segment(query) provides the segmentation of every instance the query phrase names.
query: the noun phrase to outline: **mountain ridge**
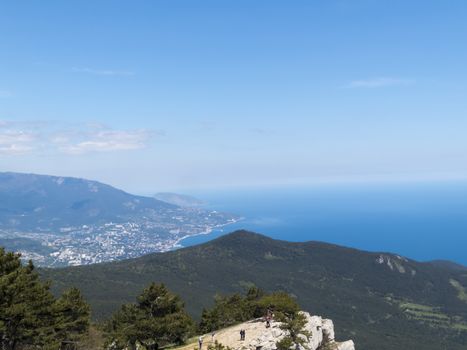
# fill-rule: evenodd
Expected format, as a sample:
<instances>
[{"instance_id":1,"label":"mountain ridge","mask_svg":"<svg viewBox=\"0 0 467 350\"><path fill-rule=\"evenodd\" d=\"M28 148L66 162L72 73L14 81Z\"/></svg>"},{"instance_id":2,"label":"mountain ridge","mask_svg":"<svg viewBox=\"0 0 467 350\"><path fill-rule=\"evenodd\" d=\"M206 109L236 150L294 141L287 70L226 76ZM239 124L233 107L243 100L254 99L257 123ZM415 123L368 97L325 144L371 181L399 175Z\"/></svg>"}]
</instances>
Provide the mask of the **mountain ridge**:
<instances>
[{"instance_id":1,"label":"mountain ridge","mask_svg":"<svg viewBox=\"0 0 467 350\"><path fill-rule=\"evenodd\" d=\"M176 208L174 206L151 197L137 196L100 182L73 177L65 177L7 172L8 173L0 173L0 203L8 203L8 207L0 204L0 222L3 227L18 227L36 228L38 224L46 228L53 228L61 225L70 226L80 223L90 224L96 222L102 222L111 220L120 221L126 216L130 216L133 212L147 208Z\"/></svg>"},{"instance_id":2,"label":"mountain ridge","mask_svg":"<svg viewBox=\"0 0 467 350\"><path fill-rule=\"evenodd\" d=\"M39 265L48 266L79 265L139 256L153 251L166 251L176 247L181 239L209 231L213 229L237 221L236 217L230 214L196 208L184 208L149 197L134 195L101 182L77 178L7 172L0 174L0 245L19 252Z\"/></svg>"},{"instance_id":3,"label":"mountain ridge","mask_svg":"<svg viewBox=\"0 0 467 350\"><path fill-rule=\"evenodd\" d=\"M184 207L199 207L205 205L206 203L192 196L177 193L169 192L158 192L153 197L161 201L179 206Z\"/></svg>"},{"instance_id":4,"label":"mountain ridge","mask_svg":"<svg viewBox=\"0 0 467 350\"><path fill-rule=\"evenodd\" d=\"M186 302L188 310L193 316L198 316L204 307L210 307L214 294L240 292L253 284L268 291L283 290L295 296L305 311L321 314L334 320L345 338L354 339L362 348L395 349L414 349L422 344L425 349L437 349L444 344L448 344L450 349L462 349L461 344L467 341L467 303L459 297L467 286L467 275L460 271L418 262L394 254L362 251L321 242L294 242L278 241L262 235L245 231L237 231L203 244L165 253L156 253L133 259L95 265L42 271L44 278L54 281L54 290L58 292L71 285L77 285L92 304L96 318L104 318L121 303L131 301L143 287L153 281L162 282L181 296ZM428 341L434 327L446 340Z\"/></svg>"}]
</instances>

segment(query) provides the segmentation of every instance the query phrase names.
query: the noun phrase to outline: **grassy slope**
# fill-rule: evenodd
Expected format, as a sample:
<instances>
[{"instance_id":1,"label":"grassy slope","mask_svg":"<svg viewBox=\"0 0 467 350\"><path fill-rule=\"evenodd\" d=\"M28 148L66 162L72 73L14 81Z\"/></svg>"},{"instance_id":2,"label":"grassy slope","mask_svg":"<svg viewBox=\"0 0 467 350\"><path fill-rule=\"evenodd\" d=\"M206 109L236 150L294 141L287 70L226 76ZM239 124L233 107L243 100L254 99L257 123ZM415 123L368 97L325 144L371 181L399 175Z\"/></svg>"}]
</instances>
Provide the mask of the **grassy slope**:
<instances>
[{"instance_id":1,"label":"grassy slope","mask_svg":"<svg viewBox=\"0 0 467 350\"><path fill-rule=\"evenodd\" d=\"M467 286L467 276L465 271L411 261L397 261L405 267L406 274L376 262L380 254L364 252L319 242L293 243L273 240L260 235L240 231L205 244L162 254L151 254L140 258L112 263L43 271L43 277L54 280L54 289L58 292L71 285L79 287L90 302L94 311L94 317L100 319L106 317L122 303L130 301L151 281L161 281L185 300L190 313L196 317L200 314L202 308L211 305L214 294L241 291L250 284L254 284L266 290L285 290L296 296L303 309L333 319L342 338L355 340L360 349L437 349L446 347L453 350L466 348L461 344L467 343L467 333L462 328L467 322L467 303L458 297L459 291L450 283L450 279L456 280L463 286ZM426 306L425 315L420 314L420 308L403 308L404 303ZM426 310L435 310L438 314L431 323ZM442 327L436 322L440 315L446 316ZM410 274L411 269L416 271L415 275Z\"/></svg>"}]
</instances>

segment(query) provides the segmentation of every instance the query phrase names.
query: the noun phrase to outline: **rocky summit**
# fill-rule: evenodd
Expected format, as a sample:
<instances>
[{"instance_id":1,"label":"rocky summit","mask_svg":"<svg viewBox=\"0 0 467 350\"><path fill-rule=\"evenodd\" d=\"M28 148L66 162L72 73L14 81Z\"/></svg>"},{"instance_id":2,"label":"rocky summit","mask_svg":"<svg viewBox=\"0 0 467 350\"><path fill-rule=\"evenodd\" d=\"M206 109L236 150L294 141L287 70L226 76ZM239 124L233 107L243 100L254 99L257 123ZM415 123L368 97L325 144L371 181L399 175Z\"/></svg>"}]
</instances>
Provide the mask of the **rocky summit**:
<instances>
[{"instance_id":1,"label":"rocky summit","mask_svg":"<svg viewBox=\"0 0 467 350\"><path fill-rule=\"evenodd\" d=\"M272 321L269 328L261 317L259 318L224 329L214 333L203 335L203 348L207 348L212 343L217 341L223 345L235 350L277 350L276 343L286 336L287 332L282 329L280 322ZM302 336L306 341L305 346L299 346L297 350L355 350L354 342L350 340L343 342L336 341L333 321L329 319L324 319L319 316L313 316L306 312L302 312L308 321L304 329L309 332L310 337ZM245 340L241 340L240 335L241 330L245 330ZM186 348L192 350L193 346L188 345Z\"/></svg>"}]
</instances>

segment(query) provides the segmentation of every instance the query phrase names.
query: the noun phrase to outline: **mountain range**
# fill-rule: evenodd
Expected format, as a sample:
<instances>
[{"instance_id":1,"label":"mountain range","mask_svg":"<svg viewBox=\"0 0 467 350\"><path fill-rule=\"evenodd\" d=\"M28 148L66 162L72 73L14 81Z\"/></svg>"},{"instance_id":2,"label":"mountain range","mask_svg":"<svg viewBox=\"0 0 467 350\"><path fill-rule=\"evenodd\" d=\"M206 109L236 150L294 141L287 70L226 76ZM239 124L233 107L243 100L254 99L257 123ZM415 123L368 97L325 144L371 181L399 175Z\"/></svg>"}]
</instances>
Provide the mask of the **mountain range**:
<instances>
[{"instance_id":1,"label":"mountain range","mask_svg":"<svg viewBox=\"0 0 467 350\"><path fill-rule=\"evenodd\" d=\"M58 293L72 285L80 288L92 306L94 319L105 319L121 304L132 300L151 281L162 282L184 299L190 313L198 318L203 308L211 306L216 293L228 293L241 292L250 286L255 285L267 291L283 290L294 296L304 310L332 318L339 329L342 337L354 339L358 349L401 350L421 349L430 350L440 349L459 350L464 349L467 342L467 269L463 266L441 261L421 263L394 254L367 252L320 242L296 243L274 240L262 235L244 231L237 231L204 244L163 253L155 253L128 260L84 266L41 270L42 277L53 282L54 291Z\"/></svg>"},{"instance_id":2,"label":"mountain range","mask_svg":"<svg viewBox=\"0 0 467 350\"><path fill-rule=\"evenodd\" d=\"M199 207L207 204L196 198L191 196L174 193L166 192L161 192L154 195L154 199L155 198L161 201L182 207Z\"/></svg>"},{"instance_id":3,"label":"mountain range","mask_svg":"<svg viewBox=\"0 0 467 350\"><path fill-rule=\"evenodd\" d=\"M150 215L162 209L176 208L175 206L154 198L132 195L123 191L99 182L76 178L16 173L0 173L0 224L2 228L49 230L76 225L126 221L141 215Z\"/></svg>"},{"instance_id":4,"label":"mountain range","mask_svg":"<svg viewBox=\"0 0 467 350\"><path fill-rule=\"evenodd\" d=\"M21 252L25 258L31 259L38 265L53 266L80 265L139 256L156 251L165 251L175 248L184 237L200 234L236 221L236 216L228 214L191 207L182 207L149 197L133 195L103 183L77 178L15 173L0 173L0 244L12 250Z\"/></svg>"}]
</instances>

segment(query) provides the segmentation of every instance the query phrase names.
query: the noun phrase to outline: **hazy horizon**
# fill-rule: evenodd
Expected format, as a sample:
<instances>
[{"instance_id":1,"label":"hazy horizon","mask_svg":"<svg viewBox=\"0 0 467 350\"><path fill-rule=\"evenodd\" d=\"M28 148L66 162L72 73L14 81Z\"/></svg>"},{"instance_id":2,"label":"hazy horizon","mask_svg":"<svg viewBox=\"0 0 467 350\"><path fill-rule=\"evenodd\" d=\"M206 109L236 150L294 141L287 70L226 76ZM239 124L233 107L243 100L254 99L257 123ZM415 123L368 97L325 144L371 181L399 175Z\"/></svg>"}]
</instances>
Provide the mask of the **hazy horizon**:
<instances>
[{"instance_id":1,"label":"hazy horizon","mask_svg":"<svg viewBox=\"0 0 467 350\"><path fill-rule=\"evenodd\" d=\"M384 349L466 350L467 326L467 0L44 0L40 1L0 1L0 349L197 349L201 350Z\"/></svg>"},{"instance_id":2,"label":"hazy horizon","mask_svg":"<svg viewBox=\"0 0 467 350\"><path fill-rule=\"evenodd\" d=\"M266 184L303 184L325 181L413 181L467 179L466 59L467 47L461 44L467 33L467 4L457 0L448 4L435 1L279 1L206 1L198 2L176 1L139 1L134 3L78 2L5 3L0 14L1 41L3 54L0 58L0 170L82 177L101 181L134 192L234 186L258 186Z\"/></svg>"}]
</instances>

